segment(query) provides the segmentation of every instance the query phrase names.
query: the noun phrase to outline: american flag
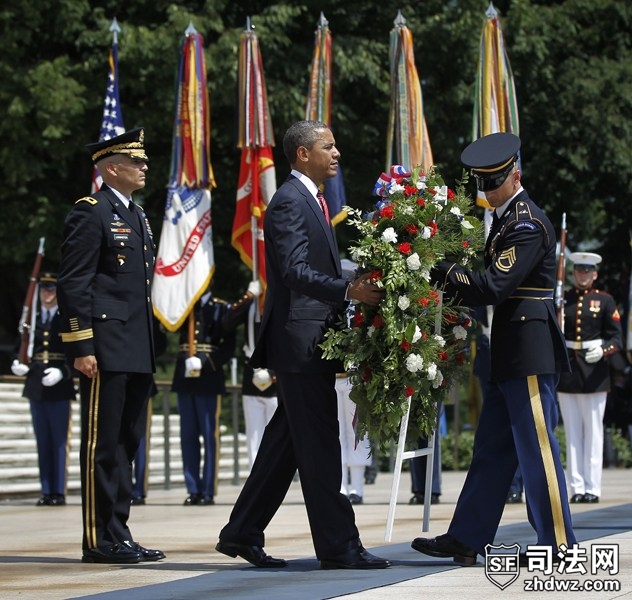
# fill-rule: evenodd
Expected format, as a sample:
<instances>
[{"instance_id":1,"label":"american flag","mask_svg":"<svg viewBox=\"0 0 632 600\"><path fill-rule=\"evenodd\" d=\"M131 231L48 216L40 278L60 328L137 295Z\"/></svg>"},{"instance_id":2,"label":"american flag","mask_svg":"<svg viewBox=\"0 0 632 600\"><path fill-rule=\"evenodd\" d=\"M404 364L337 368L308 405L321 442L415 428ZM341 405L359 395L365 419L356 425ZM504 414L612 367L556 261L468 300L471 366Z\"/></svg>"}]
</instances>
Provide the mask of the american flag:
<instances>
[{"instance_id":1,"label":"american flag","mask_svg":"<svg viewBox=\"0 0 632 600\"><path fill-rule=\"evenodd\" d=\"M100 134L99 141L103 141L119 135L125 132L119 97L118 76L118 52L117 33L120 29L115 18L109 30L113 31L113 44L109 56L109 71L104 102L103 115ZM97 191L103 183L96 167L94 169L92 185L92 192Z\"/></svg>"}]
</instances>

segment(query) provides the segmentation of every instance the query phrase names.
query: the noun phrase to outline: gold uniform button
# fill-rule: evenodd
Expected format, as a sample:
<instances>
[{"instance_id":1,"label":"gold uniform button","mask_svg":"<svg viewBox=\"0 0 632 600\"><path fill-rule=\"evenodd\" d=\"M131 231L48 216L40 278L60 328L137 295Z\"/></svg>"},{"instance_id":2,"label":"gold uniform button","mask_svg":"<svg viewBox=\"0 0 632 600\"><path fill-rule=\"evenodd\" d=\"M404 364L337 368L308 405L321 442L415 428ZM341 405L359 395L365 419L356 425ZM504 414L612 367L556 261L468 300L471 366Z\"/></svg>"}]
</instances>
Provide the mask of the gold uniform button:
<instances>
[{"instance_id":1,"label":"gold uniform button","mask_svg":"<svg viewBox=\"0 0 632 600\"><path fill-rule=\"evenodd\" d=\"M527 318L523 315L524 316L521 316L520 320L523 321L527 320L525 319Z\"/></svg>"}]
</instances>

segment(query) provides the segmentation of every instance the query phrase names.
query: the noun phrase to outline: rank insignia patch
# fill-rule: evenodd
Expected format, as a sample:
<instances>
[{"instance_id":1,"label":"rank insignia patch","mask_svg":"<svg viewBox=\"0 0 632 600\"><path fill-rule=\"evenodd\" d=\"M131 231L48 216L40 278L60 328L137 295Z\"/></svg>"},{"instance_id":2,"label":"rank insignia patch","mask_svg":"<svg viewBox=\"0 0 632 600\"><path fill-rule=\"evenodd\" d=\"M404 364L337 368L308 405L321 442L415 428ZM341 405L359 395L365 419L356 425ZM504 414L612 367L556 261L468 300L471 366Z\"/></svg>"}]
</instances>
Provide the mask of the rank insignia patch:
<instances>
[{"instance_id":1,"label":"rank insignia patch","mask_svg":"<svg viewBox=\"0 0 632 600\"><path fill-rule=\"evenodd\" d=\"M516 250L514 245L512 247L503 251L498 257L496 261L496 265L498 269L504 272L508 272L512 268L516 261Z\"/></svg>"}]
</instances>

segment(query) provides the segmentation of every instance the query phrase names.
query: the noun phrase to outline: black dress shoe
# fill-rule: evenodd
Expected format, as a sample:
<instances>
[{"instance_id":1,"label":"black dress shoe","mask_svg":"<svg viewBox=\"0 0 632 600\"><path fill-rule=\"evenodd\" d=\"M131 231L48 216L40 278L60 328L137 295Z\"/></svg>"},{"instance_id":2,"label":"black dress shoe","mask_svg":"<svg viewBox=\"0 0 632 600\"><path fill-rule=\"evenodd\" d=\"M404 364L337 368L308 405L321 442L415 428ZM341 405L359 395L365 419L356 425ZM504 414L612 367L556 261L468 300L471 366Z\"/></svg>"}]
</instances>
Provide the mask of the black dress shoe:
<instances>
[{"instance_id":1,"label":"black dress shoe","mask_svg":"<svg viewBox=\"0 0 632 600\"><path fill-rule=\"evenodd\" d=\"M183 504L186 506L191 505L198 505L200 502L201 497L202 499L202 495L198 493L193 493L195 494L190 494L185 500Z\"/></svg>"},{"instance_id":2,"label":"black dress shoe","mask_svg":"<svg viewBox=\"0 0 632 600\"><path fill-rule=\"evenodd\" d=\"M425 495L421 493L415 493L411 498L409 502L410 505L417 505L424 504ZM435 505L440 503L440 494L432 493L431 496L431 505Z\"/></svg>"},{"instance_id":3,"label":"black dress shoe","mask_svg":"<svg viewBox=\"0 0 632 600\"><path fill-rule=\"evenodd\" d=\"M139 505L145 505L146 503L144 497L140 496L133 496L131 499L130 503L132 506Z\"/></svg>"},{"instance_id":4,"label":"black dress shoe","mask_svg":"<svg viewBox=\"0 0 632 600\"><path fill-rule=\"evenodd\" d=\"M46 494L42 496L41 496L36 503L36 506L46 506L50 504L51 496L47 494Z\"/></svg>"},{"instance_id":5,"label":"black dress shoe","mask_svg":"<svg viewBox=\"0 0 632 600\"><path fill-rule=\"evenodd\" d=\"M419 552L435 557L446 558L453 558L454 562L467 566L471 566L476 564L477 556L477 552L463 544L448 534L446 534L433 538L415 538L411 544L411 547Z\"/></svg>"},{"instance_id":6,"label":"black dress shoe","mask_svg":"<svg viewBox=\"0 0 632 600\"><path fill-rule=\"evenodd\" d=\"M202 505L213 505L215 504L214 499L214 497L210 495L201 495L198 500L197 504Z\"/></svg>"},{"instance_id":7,"label":"black dress shoe","mask_svg":"<svg viewBox=\"0 0 632 600\"><path fill-rule=\"evenodd\" d=\"M132 564L141 562L142 558L141 553L133 550L128 546L124 544L112 544L112 545L83 550L82 562L87 563L114 564Z\"/></svg>"},{"instance_id":8,"label":"black dress shoe","mask_svg":"<svg viewBox=\"0 0 632 600\"><path fill-rule=\"evenodd\" d=\"M585 493L582 500L580 501L583 503L599 503L599 497L593 494L589 493Z\"/></svg>"},{"instance_id":9,"label":"black dress shoe","mask_svg":"<svg viewBox=\"0 0 632 600\"><path fill-rule=\"evenodd\" d=\"M349 498L350 503L353 505L363 504L363 498L357 494L353 493L351 493L348 498Z\"/></svg>"},{"instance_id":10,"label":"black dress shoe","mask_svg":"<svg viewBox=\"0 0 632 600\"><path fill-rule=\"evenodd\" d=\"M517 492L512 492L514 493L509 493L506 500L506 504L515 504L522 503L522 494Z\"/></svg>"},{"instance_id":11,"label":"black dress shoe","mask_svg":"<svg viewBox=\"0 0 632 600\"><path fill-rule=\"evenodd\" d=\"M138 543L134 541L125 541L124 543L127 547L141 555L141 561L155 561L167 558L163 551L154 549L150 549L143 547Z\"/></svg>"},{"instance_id":12,"label":"black dress shoe","mask_svg":"<svg viewBox=\"0 0 632 600\"><path fill-rule=\"evenodd\" d=\"M52 494L49 498L48 505L51 506L62 506L66 505L66 503L65 496L61 494Z\"/></svg>"},{"instance_id":13,"label":"black dress shoe","mask_svg":"<svg viewBox=\"0 0 632 600\"><path fill-rule=\"evenodd\" d=\"M321 559L321 569L382 569L390 567L390 562L371 554L360 544L358 547L352 548L343 553L327 559Z\"/></svg>"},{"instance_id":14,"label":"black dress shoe","mask_svg":"<svg viewBox=\"0 0 632 600\"><path fill-rule=\"evenodd\" d=\"M583 503L584 501L584 494L576 493L570 499L570 503Z\"/></svg>"},{"instance_id":15,"label":"black dress shoe","mask_svg":"<svg viewBox=\"0 0 632 600\"><path fill-rule=\"evenodd\" d=\"M261 546L253 545L248 545L229 542L225 542L220 540L215 547L217 551L233 558L239 556L255 566L265 568L279 568L287 566L287 562L283 559L274 558L266 554Z\"/></svg>"}]
</instances>

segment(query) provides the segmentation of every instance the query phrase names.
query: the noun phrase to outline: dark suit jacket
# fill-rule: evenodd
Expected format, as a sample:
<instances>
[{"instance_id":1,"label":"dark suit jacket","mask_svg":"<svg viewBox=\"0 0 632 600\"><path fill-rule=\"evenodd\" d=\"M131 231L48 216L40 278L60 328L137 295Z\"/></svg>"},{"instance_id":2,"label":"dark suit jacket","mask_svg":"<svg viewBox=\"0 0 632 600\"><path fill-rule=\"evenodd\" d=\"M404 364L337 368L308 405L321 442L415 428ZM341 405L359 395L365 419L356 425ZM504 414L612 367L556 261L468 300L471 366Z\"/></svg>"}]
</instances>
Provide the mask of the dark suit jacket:
<instances>
[{"instance_id":1,"label":"dark suit jacket","mask_svg":"<svg viewBox=\"0 0 632 600\"><path fill-rule=\"evenodd\" d=\"M495 305L491 334L491 381L500 381L532 375L560 373L569 369L564 338L558 325L553 300L553 293L556 277L556 240L554 228L544 213L523 190L513 199L496 226L490 232L485 251L485 270L481 272L469 271L458 265L450 265L445 281L447 292L470 306Z\"/></svg>"},{"instance_id":2,"label":"dark suit jacket","mask_svg":"<svg viewBox=\"0 0 632 600\"><path fill-rule=\"evenodd\" d=\"M338 248L332 228L326 222L325 217L317 201L299 179L291 175L275 193L265 213L264 227L267 286L263 317L256 347L250 362L253 367L265 367L278 371L311 373L342 371L339 361L324 361L319 346L328 327L335 326L344 309L347 283L342 277Z\"/></svg>"},{"instance_id":3,"label":"dark suit jacket","mask_svg":"<svg viewBox=\"0 0 632 600\"><path fill-rule=\"evenodd\" d=\"M154 264L154 243L145 214L137 204L130 212L108 186L104 185L101 190L76 202L65 220L58 284L58 298L62 321L61 330L67 356L71 359L81 356L95 355L100 369L113 372L150 373L155 370L153 344L153 312L150 293Z\"/></svg>"}]
</instances>

